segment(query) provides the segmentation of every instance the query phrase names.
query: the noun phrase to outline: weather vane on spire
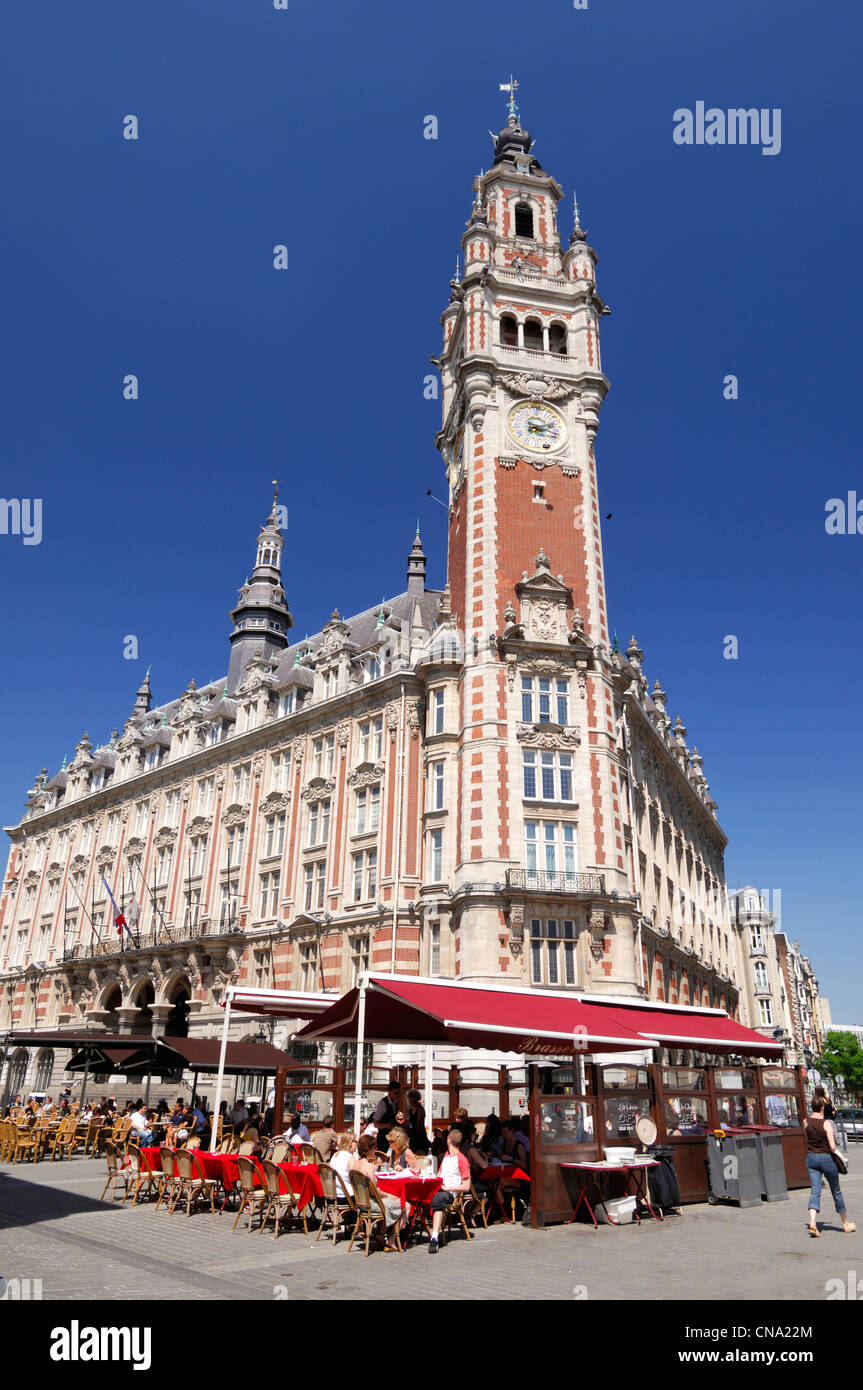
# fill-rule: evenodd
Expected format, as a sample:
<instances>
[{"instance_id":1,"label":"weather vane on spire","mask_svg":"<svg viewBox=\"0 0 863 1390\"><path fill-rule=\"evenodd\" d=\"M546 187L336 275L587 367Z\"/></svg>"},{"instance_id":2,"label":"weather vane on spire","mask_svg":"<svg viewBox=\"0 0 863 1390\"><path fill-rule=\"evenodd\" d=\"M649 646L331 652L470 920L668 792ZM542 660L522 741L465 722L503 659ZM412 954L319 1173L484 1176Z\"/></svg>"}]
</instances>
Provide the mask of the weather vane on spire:
<instances>
[{"instance_id":1,"label":"weather vane on spire","mask_svg":"<svg viewBox=\"0 0 863 1390\"><path fill-rule=\"evenodd\" d=\"M511 75L509 83L503 84L499 84L500 91L509 93L508 111L510 117L517 117L519 109L515 100L515 94L519 84L517 80Z\"/></svg>"},{"instance_id":2,"label":"weather vane on spire","mask_svg":"<svg viewBox=\"0 0 863 1390\"><path fill-rule=\"evenodd\" d=\"M273 506L276 507L278 503L278 498L279 488L281 480L278 478L272 479L272 484L275 490L274 497L274 501Z\"/></svg>"}]
</instances>

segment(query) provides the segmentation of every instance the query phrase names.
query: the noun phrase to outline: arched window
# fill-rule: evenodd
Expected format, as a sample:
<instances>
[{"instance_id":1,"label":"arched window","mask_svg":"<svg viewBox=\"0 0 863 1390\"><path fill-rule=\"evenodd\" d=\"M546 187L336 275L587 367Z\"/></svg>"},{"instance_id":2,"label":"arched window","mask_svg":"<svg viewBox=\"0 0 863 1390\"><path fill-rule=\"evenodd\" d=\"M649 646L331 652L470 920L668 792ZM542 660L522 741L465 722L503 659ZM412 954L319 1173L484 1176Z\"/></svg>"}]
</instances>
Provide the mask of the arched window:
<instances>
[{"instance_id":1,"label":"arched window","mask_svg":"<svg viewBox=\"0 0 863 1390\"><path fill-rule=\"evenodd\" d=\"M54 1052L50 1049L42 1049L37 1058L34 1081L34 1089L38 1091L47 1091L50 1085L54 1064Z\"/></svg>"},{"instance_id":2,"label":"arched window","mask_svg":"<svg viewBox=\"0 0 863 1390\"><path fill-rule=\"evenodd\" d=\"M524 345L525 349L538 350L543 350L543 335L541 323L537 320L530 319L525 322L524 329Z\"/></svg>"},{"instance_id":3,"label":"arched window","mask_svg":"<svg viewBox=\"0 0 863 1390\"><path fill-rule=\"evenodd\" d=\"M517 346L518 334L517 322L514 316L510 315L502 315L500 322L500 344L510 346Z\"/></svg>"},{"instance_id":4,"label":"arched window","mask_svg":"<svg viewBox=\"0 0 863 1390\"><path fill-rule=\"evenodd\" d=\"M527 203L517 203L515 210L515 233L517 237L534 238L534 221L532 208Z\"/></svg>"},{"instance_id":5,"label":"arched window","mask_svg":"<svg viewBox=\"0 0 863 1390\"><path fill-rule=\"evenodd\" d=\"M552 353L563 356L567 355L567 336L566 329L563 325L555 323L550 326L549 335L549 348Z\"/></svg>"}]
</instances>

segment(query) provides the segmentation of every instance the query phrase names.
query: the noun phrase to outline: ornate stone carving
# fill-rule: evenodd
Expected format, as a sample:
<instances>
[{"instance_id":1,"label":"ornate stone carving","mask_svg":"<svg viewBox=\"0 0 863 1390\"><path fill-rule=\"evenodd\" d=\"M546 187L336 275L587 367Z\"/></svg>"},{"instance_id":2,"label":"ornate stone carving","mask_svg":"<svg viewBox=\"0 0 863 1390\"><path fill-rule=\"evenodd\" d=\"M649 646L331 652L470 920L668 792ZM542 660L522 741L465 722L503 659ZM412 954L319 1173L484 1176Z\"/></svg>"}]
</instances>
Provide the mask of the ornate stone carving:
<instances>
[{"instance_id":1,"label":"ornate stone carving","mask_svg":"<svg viewBox=\"0 0 863 1390\"><path fill-rule=\"evenodd\" d=\"M202 837L208 835L212 827L212 816L206 816L198 815L187 824L185 833L187 837L192 838Z\"/></svg>"},{"instance_id":2,"label":"ornate stone carving","mask_svg":"<svg viewBox=\"0 0 863 1390\"><path fill-rule=\"evenodd\" d=\"M514 396L521 396L539 400L563 401L577 393L577 387L570 382L554 377L542 376L528 372L501 372L496 379Z\"/></svg>"},{"instance_id":3,"label":"ornate stone carving","mask_svg":"<svg viewBox=\"0 0 863 1390\"><path fill-rule=\"evenodd\" d=\"M516 726L516 734L518 741L529 747L544 749L563 749L577 746L581 741L580 726L570 725L561 726L554 724L532 724L520 722Z\"/></svg>"},{"instance_id":4,"label":"ornate stone carving","mask_svg":"<svg viewBox=\"0 0 863 1390\"><path fill-rule=\"evenodd\" d=\"M242 804L238 803L231 803L222 814L221 819L222 825L226 828L230 829L244 823L248 817L250 807L249 803Z\"/></svg>"},{"instance_id":5,"label":"ornate stone carving","mask_svg":"<svg viewBox=\"0 0 863 1390\"><path fill-rule=\"evenodd\" d=\"M343 720L337 725L336 732L336 742L340 750L341 756L345 758L350 736L350 724L348 720Z\"/></svg>"},{"instance_id":6,"label":"ornate stone carving","mask_svg":"<svg viewBox=\"0 0 863 1390\"><path fill-rule=\"evenodd\" d=\"M290 791L279 792L273 791L265 798L261 804L260 808L262 815L269 815L288 810L291 800L291 795Z\"/></svg>"},{"instance_id":7,"label":"ornate stone carving","mask_svg":"<svg viewBox=\"0 0 863 1390\"><path fill-rule=\"evenodd\" d=\"M411 738L415 740L418 738L421 726L422 702L418 701L409 701L407 705L407 721L411 734Z\"/></svg>"},{"instance_id":8,"label":"ornate stone carving","mask_svg":"<svg viewBox=\"0 0 863 1390\"><path fill-rule=\"evenodd\" d=\"M163 826L158 832L154 839L154 845L157 850L166 849L173 845L177 838L177 832L176 828L168 826Z\"/></svg>"},{"instance_id":9,"label":"ornate stone carving","mask_svg":"<svg viewBox=\"0 0 863 1390\"><path fill-rule=\"evenodd\" d=\"M368 761L357 765L347 776L346 780L347 784L355 788L371 785L380 781L385 769L385 764L382 760L374 763Z\"/></svg>"},{"instance_id":10,"label":"ornate stone carving","mask_svg":"<svg viewBox=\"0 0 863 1390\"><path fill-rule=\"evenodd\" d=\"M305 751L305 737L298 737L293 740L291 747L292 758L295 765L299 766L302 763Z\"/></svg>"},{"instance_id":11,"label":"ornate stone carving","mask_svg":"<svg viewBox=\"0 0 863 1390\"><path fill-rule=\"evenodd\" d=\"M390 742L395 741L399 715L399 708L397 702L389 702L385 709L385 722L390 734Z\"/></svg>"},{"instance_id":12,"label":"ornate stone carving","mask_svg":"<svg viewBox=\"0 0 863 1390\"><path fill-rule=\"evenodd\" d=\"M331 794L335 786L335 779L331 777L326 778L318 776L313 778L302 788L301 795L302 799L308 803L312 803L324 799Z\"/></svg>"},{"instance_id":13,"label":"ornate stone carving","mask_svg":"<svg viewBox=\"0 0 863 1390\"><path fill-rule=\"evenodd\" d=\"M111 846L102 846L96 856L96 867L102 872L110 868L114 861L116 854L116 850Z\"/></svg>"},{"instance_id":14,"label":"ornate stone carving","mask_svg":"<svg viewBox=\"0 0 863 1390\"><path fill-rule=\"evenodd\" d=\"M78 854L72 859L70 867L70 873L74 875L77 871L79 873L85 871L89 866L89 856L82 854Z\"/></svg>"},{"instance_id":15,"label":"ornate stone carving","mask_svg":"<svg viewBox=\"0 0 863 1390\"><path fill-rule=\"evenodd\" d=\"M508 686L511 693L514 688L514 684L518 669L518 660L516 654L509 652L506 656L506 673Z\"/></svg>"}]
</instances>

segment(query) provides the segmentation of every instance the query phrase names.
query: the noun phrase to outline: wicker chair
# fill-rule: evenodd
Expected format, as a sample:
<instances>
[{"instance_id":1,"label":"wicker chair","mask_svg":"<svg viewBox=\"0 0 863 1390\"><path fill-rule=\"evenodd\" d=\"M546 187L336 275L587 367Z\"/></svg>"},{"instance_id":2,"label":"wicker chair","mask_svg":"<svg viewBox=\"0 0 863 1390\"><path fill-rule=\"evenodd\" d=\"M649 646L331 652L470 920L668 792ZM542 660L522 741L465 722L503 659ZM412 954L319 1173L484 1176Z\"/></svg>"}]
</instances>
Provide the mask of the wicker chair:
<instances>
[{"instance_id":1,"label":"wicker chair","mask_svg":"<svg viewBox=\"0 0 863 1390\"><path fill-rule=\"evenodd\" d=\"M121 1185L126 1190L129 1180L129 1175L124 1166L125 1157L122 1148L109 1141L106 1145L105 1153L108 1172L106 1184L99 1200L104 1200L107 1192L111 1188L111 1200L113 1201L116 1188Z\"/></svg>"},{"instance_id":2,"label":"wicker chair","mask_svg":"<svg viewBox=\"0 0 863 1390\"><path fill-rule=\"evenodd\" d=\"M100 1131L105 1127L105 1119L101 1116L93 1116L89 1122L88 1128L84 1143L84 1155L93 1154L95 1157Z\"/></svg>"},{"instance_id":3,"label":"wicker chair","mask_svg":"<svg viewBox=\"0 0 863 1390\"><path fill-rule=\"evenodd\" d=\"M472 1239L467 1223L465 1210L466 1204L471 1198L473 1189L471 1184L471 1191L455 1193L453 1203L444 1210L444 1216L441 1234L441 1244L447 1240L449 1225L459 1222L468 1241Z\"/></svg>"},{"instance_id":4,"label":"wicker chair","mask_svg":"<svg viewBox=\"0 0 863 1390\"><path fill-rule=\"evenodd\" d=\"M333 1244L335 1244L340 1231L347 1228L349 1213L355 1220L357 1208L353 1196L344 1194L336 1171L330 1164L320 1163L318 1169L324 1193L324 1207L316 1239L319 1240L328 1221L332 1224Z\"/></svg>"},{"instance_id":5,"label":"wicker chair","mask_svg":"<svg viewBox=\"0 0 863 1390\"><path fill-rule=\"evenodd\" d=\"M299 1145L292 1146L295 1150L299 1150L299 1157L298 1161L305 1163L311 1163L318 1164L320 1161L320 1155L313 1145L307 1142L304 1142Z\"/></svg>"},{"instance_id":6,"label":"wicker chair","mask_svg":"<svg viewBox=\"0 0 863 1390\"><path fill-rule=\"evenodd\" d=\"M267 1194L263 1187L255 1185L255 1179L258 1175L258 1169L256 1163L249 1157L240 1154L237 1159L241 1196L241 1200L232 1229L235 1229L244 1210L248 1207L249 1213L248 1232L251 1233L253 1219L256 1212L260 1212L267 1201Z\"/></svg>"},{"instance_id":7,"label":"wicker chair","mask_svg":"<svg viewBox=\"0 0 863 1390\"><path fill-rule=\"evenodd\" d=\"M291 1151L292 1147L288 1141L283 1139L274 1139L271 1143L265 1156L269 1160L277 1164L283 1162L290 1161L292 1156Z\"/></svg>"},{"instance_id":8,"label":"wicker chair","mask_svg":"<svg viewBox=\"0 0 863 1390\"><path fill-rule=\"evenodd\" d=\"M170 1209L173 1213L179 1201L185 1197L187 1217L191 1216L194 1205L202 1197L210 1199L211 1213L215 1213L215 1191L218 1181L214 1178L207 1178L195 1153L185 1149L177 1149L174 1154L177 1183Z\"/></svg>"},{"instance_id":9,"label":"wicker chair","mask_svg":"<svg viewBox=\"0 0 863 1390\"><path fill-rule=\"evenodd\" d=\"M40 1155L40 1134L38 1130L21 1128L17 1126L12 1126L11 1148L10 1159L13 1163L20 1161L24 1156L29 1154L31 1161L36 1162Z\"/></svg>"},{"instance_id":10,"label":"wicker chair","mask_svg":"<svg viewBox=\"0 0 863 1390\"><path fill-rule=\"evenodd\" d=\"M266 1205L263 1209L260 1230L262 1234L268 1221L272 1217L275 1223L273 1239L277 1239L283 1217L293 1215L296 1204L294 1195L289 1185L286 1192L282 1187L282 1174L277 1165L268 1160L262 1160L266 1193ZM306 1234L308 1234L308 1227L305 1217L303 1217Z\"/></svg>"},{"instance_id":11,"label":"wicker chair","mask_svg":"<svg viewBox=\"0 0 863 1390\"><path fill-rule=\"evenodd\" d=\"M172 1210L172 1201L178 1190L179 1180L176 1170L174 1151L170 1147L161 1146L159 1152L162 1176L158 1200L156 1206L157 1211L164 1198L168 1210Z\"/></svg>"},{"instance_id":12,"label":"wicker chair","mask_svg":"<svg viewBox=\"0 0 863 1390\"><path fill-rule=\"evenodd\" d=\"M239 1155L250 1156L254 1153L254 1150L257 1146L254 1140L243 1140L239 1145L236 1151Z\"/></svg>"},{"instance_id":13,"label":"wicker chair","mask_svg":"<svg viewBox=\"0 0 863 1390\"><path fill-rule=\"evenodd\" d=\"M386 1214L381 1195L375 1183L363 1173L352 1172L350 1176L356 1204L357 1218L348 1248L349 1253L358 1233L365 1237L365 1255L369 1256L371 1236L376 1233L377 1227L381 1225L384 1235L386 1231ZM398 1249L402 1249L398 1226L395 1226L395 1236Z\"/></svg>"},{"instance_id":14,"label":"wicker chair","mask_svg":"<svg viewBox=\"0 0 863 1390\"><path fill-rule=\"evenodd\" d=\"M472 1218L475 1225L476 1217L477 1208L482 1221L484 1228L488 1229L487 1210L490 1199L489 1195L485 1193L480 1194L475 1187L473 1180L471 1180L471 1186L469 1194L464 1194L466 1199L471 1201L474 1205L472 1209Z\"/></svg>"},{"instance_id":15,"label":"wicker chair","mask_svg":"<svg viewBox=\"0 0 863 1390\"><path fill-rule=\"evenodd\" d=\"M143 1153L140 1148L130 1145L127 1154L129 1161L128 1175L126 1193L123 1199L123 1205L130 1192L134 1190L133 1206L136 1205L142 1187L146 1185L148 1197L153 1193L160 1194L163 1183L163 1173L154 1169L147 1154Z\"/></svg>"}]
</instances>

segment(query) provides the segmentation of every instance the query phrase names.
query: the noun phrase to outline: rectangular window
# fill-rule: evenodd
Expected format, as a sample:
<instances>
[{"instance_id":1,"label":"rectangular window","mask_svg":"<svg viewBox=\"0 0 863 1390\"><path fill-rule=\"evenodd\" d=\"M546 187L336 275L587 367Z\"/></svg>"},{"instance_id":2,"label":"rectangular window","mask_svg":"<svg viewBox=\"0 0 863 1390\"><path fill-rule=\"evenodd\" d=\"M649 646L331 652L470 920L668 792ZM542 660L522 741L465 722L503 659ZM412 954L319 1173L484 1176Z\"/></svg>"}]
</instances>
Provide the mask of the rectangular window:
<instances>
[{"instance_id":1,"label":"rectangular window","mask_svg":"<svg viewBox=\"0 0 863 1390\"><path fill-rule=\"evenodd\" d=\"M308 847L328 844L329 835L331 803L329 799L313 803L309 813L309 830Z\"/></svg>"},{"instance_id":2,"label":"rectangular window","mask_svg":"<svg viewBox=\"0 0 863 1390\"><path fill-rule=\"evenodd\" d=\"M442 860L443 832L439 830L432 830L429 835L430 863L430 882L442 882Z\"/></svg>"},{"instance_id":3,"label":"rectangular window","mask_svg":"<svg viewBox=\"0 0 863 1390\"><path fill-rule=\"evenodd\" d=\"M310 992L317 990L317 949L314 944L300 946L299 956L300 960L300 989Z\"/></svg>"},{"instance_id":4,"label":"rectangular window","mask_svg":"<svg viewBox=\"0 0 863 1390\"><path fill-rule=\"evenodd\" d=\"M261 918L276 918L278 914L278 903L280 888L280 872L276 870L262 875L260 879L261 891Z\"/></svg>"},{"instance_id":5,"label":"rectangular window","mask_svg":"<svg viewBox=\"0 0 863 1390\"><path fill-rule=\"evenodd\" d=\"M431 808L437 810L444 809L444 764L441 760L430 765L431 776Z\"/></svg>"},{"instance_id":6,"label":"rectangular window","mask_svg":"<svg viewBox=\"0 0 863 1390\"><path fill-rule=\"evenodd\" d=\"M383 738L383 717L372 720L366 721L360 724L359 728L360 738L360 762L377 762L382 758Z\"/></svg>"},{"instance_id":7,"label":"rectangular window","mask_svg":"<svg viewBox=\"0 0 863 1390\"><path fill-rule=\"evenodd\" d=\"M380 784L375 785L360 789L357 793L356 808L356 834L362 834L378 830L380 820Z\"/></svg>"},{"instance_id":8,"label":"rectangular window","mask_svg":"<svg viewBox=\"0 0 863 1390\"><path fill-rule=\"evenodd\" d=\"M565 726L569 721L569 680L522 676L521 682L521 718L524 723L555 723Z\"/></svg>"},{"instance_id":9,"label":"rectangular window","mask_svg":"<svg viewBox=\"0 0 863 1390\"><path fill-rule=\"evenodd\" d=\"M760 927L750 927L751 932L752 950L755 951L761 951L763 947L762 933Z\"/></svg>"},{"instance_id":10,"label":"rectangular window","mask_svg":"<svg viewBox=\"0 0 863 1390\"><path fill-rule=\"evenodd\" d=\"M277 717L282 717L293 713L295 702L295 692L292 687L288 690L280 692L278 700L277 713Z\"/></svg>"},{"instance_id":11,"label":"rectangular window","mask_svg":"<svg viewBox=\"0 0 863 1390\"><path fill-rule=\"evenodd\" d=\"M313 746L313 775L317 777L327 777L333 773L334 759L335 735L331 734L323 738L316 740Z\"/></svg>"},{"instance_id":12,"label":"rectangular window","mask_svg":"<svg viewBox=\"0 0 863 1390\"><path fill-rule=\"evenodd\" d=\"M160 885L167 883L171 869L173 857L173 849L162 847L157 852L155 870L155 882Z\"/></svg>"},{"instance_id":13,"label":"rectangular window","mask_svg":"<svg viewBox=\"0 0 863 1390\"><path fill-rule=\"evenodd\" d=\"M190 877L198 875L203 872L203 867L207 841L206 838L196 837L191 840L188 862L188 871Z\"/></svg>"},{"instance_id":14,"label":"rectangular window","mask_svg":"<svg viewBox=\"0 0 863 1390\"><path fill-rule=\"evenodd\" d=\"M532 750L523 750L523 794L526 799L539 799L551 801L573 801L573 772L572 755L568 753L543 752L539 754Z\"/></svg>"},{"instance_id":15,"label":"rectangular window","mask_svg":"<svg viewBox=\"0 0 863 1390\"><path fill-rule=\"evenodd\" d=\"M356 987L360 973L367 972L369 968L370 942L369 936L361 936L351 939L351 973L352 987Z\"/></svg>"},{"instance_id":16,"label":"rectangular window","mask_svg":"<svg viewBox=\"0 0 863 1390\"><path fill-rule=\"evenodd\" d=\"M429 972L431 976L436 976L440 974L440 923L436 921L430 923L429 934Z\"/></svg>"},{"instance_id":17,"label":"rectangular window","mask_svg":"<svg viewBox=\"0 0 863 1390\"><path fill-rule=\"evenodd\" d=\"M241 824L229 828L226 832L226 865L232 869L238 868L242 861L245 842L245 825Z\"/></svg>"},{"instance_id":18,"label":"rectangular window","mask_svg":"<svg viewBox=\"0 0 863 1390\"><path fill-rule=\"evenodd\" d=\"M377 850L370 850L357 853L353 855L353 902L374 900L377 889Z\"/></svg>"},{"instance_id":19,"label":"rectangular window","mask_svg":"<svg viewBox=\"0 0 863 1390\"><path fill-rule=\"evenodd\" d=\"M251 771L251 763L246 763L234 769L233 786L233 801L242 804L248 799L250 787Z\"/></svg>"},{"instance_id":20,"label":"rectangular window","mask_svg":"<svg viewBox=\"0 0 863 1390\"><path fill-rule=\"evenodd\" d=\"M270 790L274 792L282 792L289 789L290 762L290 752L286 751L280 754L273 755L271 762Z\"/></svg>"},{"instance_id":21,"label":"rectangular window","mask_svg":"<svg viewBox=\"0 0 863 1390\"><path fill-rule=\"evenodd\" d=\"M375 654L366 659L364 667L364 680L369 681L378 679L382 673L382 669L380 660Z\"/></svg>"},{"instance_id":22,"label":"rectangular window","mask_svg":"<svg viewBox=\"0 0 863 1390\"><path fill-rule=\"evenodd\" d=\"M572 825L528 820L525 824L525 865L529 886L538 886L538 874L558 875L561 882L554 887L566 888L569 881L574 881L577 870L576 826Z\"/></svg>"},{"instance_id":23,"label":"rectangular window","mask_svg":"<svg viewBox=\"0 0 863 1390\"><path fill-rule=\"evenodd\" d=\"M212 808L215 785L215 776L204 779L198 783L198 793L197 812L204 815L208 814Z\"/></svg>"},{"instance_id":24,"label":"rectangular window","mask_svg":"<svg viewBox=\"0 0 863 1390\"><path fill-rule=\"evenodd\" d=\"M305 905L307 911L323 908L325 882L326 862L322 860L305 865Z\"/></svg>"},{"instance_id":25,"label":"rectangular window","mask_svg":"<svg viewBox=\"0 0 863 1390\"><path fill-rule=\"evenodd\" d=\"M432 732L436 734L440 734L444 732L444 705L445 691L442 689L437 689L432 692Z\"/></svg>"},{"instance_id":26,"label":"rectangular window","mask_svg":"<svg viewBox=\"0 0 863 1390\"><path fill-rule=\"evenodd\" d=\"M283 853L286 818L285 813L280 813L266 818L265 847L265 857L269 857Z\"/></svg>"},{"instance_id":27,"label":"rectangular window","mask_svg":"<svg viewBox=\"0 0 863 1390\"><path fill-rule=\"evenodd\" d=\"M551 986L576 984L576 959L575 955L576 939L575 924L573 920L543 919L535 918L530 921L530 942L531 980L533 984Z\"/></svg>"},{"instance_id":28,"label":"rectangular window","mask_svg":"<svg viewBox=\"0 0 863 1390\"><path fill-rule=\"evenodd\" d=\"M759 1001L760 1021L761 1025L769 1025L773 1023L771 1001L763 999Z\"/></svg>"}]
</instances>

